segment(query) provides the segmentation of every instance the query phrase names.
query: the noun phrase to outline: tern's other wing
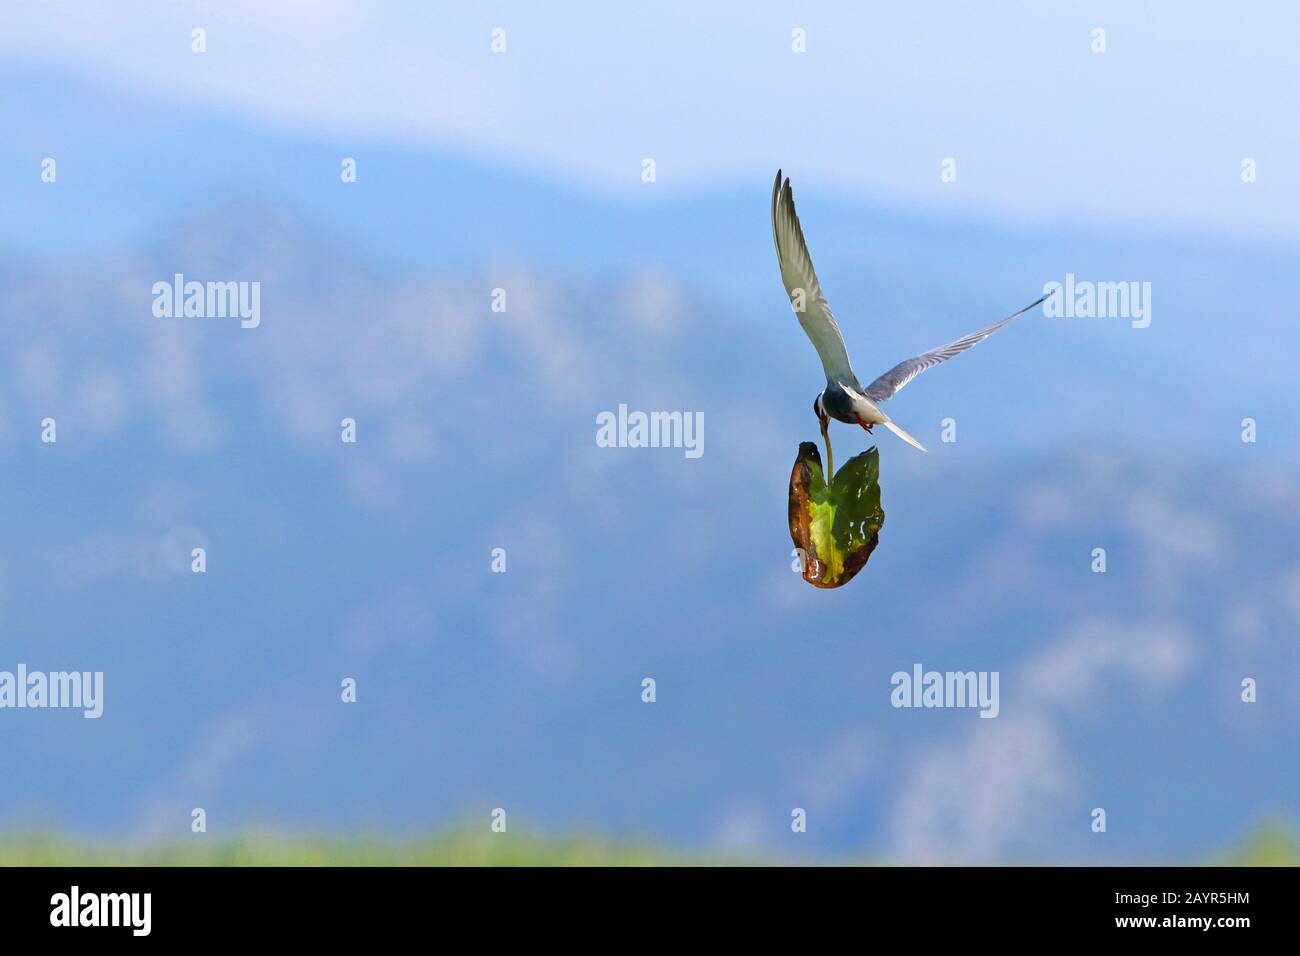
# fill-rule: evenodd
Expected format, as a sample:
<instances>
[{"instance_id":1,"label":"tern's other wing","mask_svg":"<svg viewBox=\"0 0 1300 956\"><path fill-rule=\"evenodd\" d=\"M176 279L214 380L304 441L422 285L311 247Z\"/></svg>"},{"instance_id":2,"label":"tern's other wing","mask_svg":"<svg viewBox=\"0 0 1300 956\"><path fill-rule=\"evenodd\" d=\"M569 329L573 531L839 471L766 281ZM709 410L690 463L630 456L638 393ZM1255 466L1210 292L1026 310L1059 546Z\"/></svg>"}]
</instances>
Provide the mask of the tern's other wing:
<instances>
[{"instance_id":1,"label":"tern's other wing","mask_svg":"<svg viewBox=\"0 0 1300 956\"><path fill-rule=\"evenodd\" d=\"M1048 296L1044 296L1037 301L1002 320L972 333L946 345L931 350L902 362L880 376L865 389L865 395L874 402L879 403L890 399L911 380L923 371L941 363L971 348L989 337L1019 316L1041 304Z\"/></svg>"}]
</instances>

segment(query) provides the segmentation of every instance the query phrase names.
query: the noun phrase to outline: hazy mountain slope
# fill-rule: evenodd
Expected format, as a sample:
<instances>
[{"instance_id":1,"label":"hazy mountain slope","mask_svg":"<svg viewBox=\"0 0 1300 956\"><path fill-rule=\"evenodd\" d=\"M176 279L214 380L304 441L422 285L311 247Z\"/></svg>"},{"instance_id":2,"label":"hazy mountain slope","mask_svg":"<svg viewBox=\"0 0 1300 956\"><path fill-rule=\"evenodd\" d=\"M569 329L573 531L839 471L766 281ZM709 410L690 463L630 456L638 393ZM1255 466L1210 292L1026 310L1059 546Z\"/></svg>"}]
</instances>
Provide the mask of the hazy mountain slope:
<instances>
[{"instance_id":1,"label":"hazy mountain slope","mask_svg":"<svg viewBox=\"0 0 1300 956\"><path fill-rule=\"evenodd\" d=\"M0 87L8 134L0 147L0 166L10 184L0 246L14 256L56 259L82 272L106 269L124 249L155 246L146 281L180 268L201 269L193 249L165 248L177 235L204 236L215 229L231 256L207 250L210 267L243 270L239 275L196 276L285 282L282 274L262 274L263 229L298 216L410 281L472 278L464 292L476 303L520 271L583 284L669 277L684 285L717 335L676 358L688 381L732 361L732 337L757 338L769 364L750 369L743 385L785 407L791 392L810 405L818 367L782 302L767 221L768 180L692 196L630 176L626 192L603 198L472 157L349 138L312 138L265 128L228 115L200 113L56 74L10 66ZM981 356L945 368L943 384L908 391L900 402L899 419L932 430L943 417L976 417L989 442L1035 444L1047 433L1142 445L1174 443L1188 450L1232 437L1245 416L1260 422L1259 453L1297 462L1300 434L1289 395L1294 378L1290 307L1300 274L1300 249L1263 245L1248 247L1205 236L1081 232L1059 224L989 223L824 195L791 168L817 266L862 375L875 375L895 362L1008 313L1070 273L1085 281L1151 283L1151 327L1137 330L1128 319L1059 319L1029 323L981 347ZM60 161L58 183L41 183L39 161L47 155ZM358 159L358 183L339 182L341 158Z\"/></svg>"},{"instance_id":2,"label":"hazy mountain slope","mask_svg":"<svg viewBox=\"0 0 1300 956\"><path fill-rule=\"evenodd\" d=\"M0 314L10 371L0 389L0 452L14 492L0 506L5 667L104 669L109 699L99 722L64 712L7 712L0 759L25 784L0 796L0 822L186 833L192 806L206 807L216 833L249 823L418 829L507 807L514 818L554 831L581 827L785 853L852 849L899 858L1148 858L1221 847L1262 815L1294 812L1297 758L1275 745L1295 727L1300 686L1293 646L1300 583L1295 474L1274 441L1245 446L1227 409L1199 423L1196 455L1179 442L1180 403L1192 389L1151 330L1093 329L1035 318L909 387L893 410L934 448L927 457L881 435L886 526L871 565L843 592L815 593L791 573L784 490L798 440L814 437L815 359L781 301L765 250L756 280L777 298L760 315L698 282L633 273L580 280L517 267L429 272L420 278L382 266L383 254L267 199L236 200L181 218L147 245L99 260L9 266ZM914 664L1002 671L1001 715L891 709L889 675ZM263 325L151 316L149 287L174 272L263 282ZM705 412L705 452L596 448L595 414L618 406ZM926 346L968 289L929 289ZM869 294L900 303L924 281L900 275ZM838 455L866 448L865 436L837 429ZM958 443L938 442L939 417L957 415ZM1241 677L1260 680L1259 703L1239 703ZM810 810L809 834L789 833L793 806ZM58 417L59 443L40 444L39 420ZM341 677L358 678L359 703L338 702ZM208 573L189 574L189 549L208 548ZM1111 814L1106 836L1087 830L1093 806ZM339 442L340 418L357 418L359 443ZM508 573L490 574L489 551L508 549ZM1092 548L1108 549L1107 574L1089 572ZM643 677L658 680L658 703L640 703ZM510 292L506 314L487 307L495 286Z\"/></svg>"}]
</instances>

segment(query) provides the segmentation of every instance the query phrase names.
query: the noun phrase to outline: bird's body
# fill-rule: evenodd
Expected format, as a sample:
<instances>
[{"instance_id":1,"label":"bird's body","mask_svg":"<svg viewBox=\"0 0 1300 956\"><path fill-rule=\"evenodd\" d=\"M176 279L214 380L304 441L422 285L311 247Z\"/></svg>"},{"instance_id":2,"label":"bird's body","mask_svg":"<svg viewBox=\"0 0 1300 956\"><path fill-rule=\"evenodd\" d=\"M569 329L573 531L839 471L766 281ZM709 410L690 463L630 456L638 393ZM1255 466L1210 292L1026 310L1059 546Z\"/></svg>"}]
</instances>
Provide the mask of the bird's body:
<instances>
[{"instance_id":1,"label":"bird's body","mask_svg":"<svg viewBox=\"0 0 1300 956\"><path fill-rule=\"evenodd\" d=\"M846 376L828 381L826 388L814 401L814 411L822 421L824 433L826 419L833 419L851 425L859 425L870 433L875 425L881 424L921 451L926 450L918 441L898 426L867 395L855 376ZM830 462L829 441L828 446L828 463Z\"/></svg>"},{"instance_id":2,"label":"bird's body","mask_svg":"<svg viewBox=\"0 0 1300 956\"><path fill-rule=\"evenodd\" d=\"M814 401L814 411L820 422L828 454L828 482L833 472L827 426L830 418L869 430L880 423L922 452L926 449L879 408L919 373L969 349L1044 300L1046 296L1010 316L948 344L903 361L863 388L851 366L844 340L817 279L795 208L789 180L778 171L773 191L771 208L773 233L782 279L800 323L819 354L828 384Z\"/></svg>"},{"instance_id":3,"label":"bird's body","mask_svg":"<svg viewBox=\"0 0 1300 956\"><path fill-rule=\"evenodd\" d=\"M826 416L847 424L868 426L888 422L888 417L880 409L863 394L864 390L855 377L842 380L838 378L827 382L826 388L817 399Z\"/></svg>"}]
</instances>

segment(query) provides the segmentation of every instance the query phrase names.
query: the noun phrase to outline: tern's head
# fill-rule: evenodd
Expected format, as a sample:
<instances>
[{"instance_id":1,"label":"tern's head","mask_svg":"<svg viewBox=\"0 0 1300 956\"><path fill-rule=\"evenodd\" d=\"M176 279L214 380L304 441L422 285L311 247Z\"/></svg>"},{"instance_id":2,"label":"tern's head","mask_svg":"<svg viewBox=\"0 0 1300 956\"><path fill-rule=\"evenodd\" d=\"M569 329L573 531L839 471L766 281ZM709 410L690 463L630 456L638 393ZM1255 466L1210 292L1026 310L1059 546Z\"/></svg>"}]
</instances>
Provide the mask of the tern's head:
<instances>
[{"instance_id":1,"label":"tern's head","mask_svg":"<svg viewBox=\"0 0 1300 956\"><path fill-rule=\"evenodd\" d=\"M824 406L822 393L818 393L814 401L813 408L815 414L819 421L826 421L829 417L826 412Z\"/></svg>"}]
</instances>

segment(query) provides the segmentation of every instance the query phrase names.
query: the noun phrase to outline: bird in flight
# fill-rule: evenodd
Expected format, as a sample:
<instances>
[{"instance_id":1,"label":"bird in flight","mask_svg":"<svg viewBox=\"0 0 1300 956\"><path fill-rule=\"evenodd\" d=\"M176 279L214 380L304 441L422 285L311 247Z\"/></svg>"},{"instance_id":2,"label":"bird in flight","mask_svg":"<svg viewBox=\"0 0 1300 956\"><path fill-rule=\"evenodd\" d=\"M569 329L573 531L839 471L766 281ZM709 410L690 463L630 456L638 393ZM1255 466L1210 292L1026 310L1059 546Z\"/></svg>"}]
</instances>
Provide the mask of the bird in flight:
<instances>
[{"instance_id":1,"label":"bird in flight","mask_svg":"<svg viewBox=\"0 0 1300 956\"><path fill-rule=\"evenodd\" d=\"M815 398L814 409L827 450L828 466L827 483L834 473L828 431L829 419L863 427L868 433L878 423L923 452L927 449L890 419L878 406L892 397L918 374L973 347L1024 313L1043 303L1047 295L1004 319L968 335L899 363L863 388L851 367L843 337L818 281L794 205L790 182L778 169L771 202L773 234L782 280L799 320L821 359L827 381L826 388Z\"/></svg>"}]
</instances>

